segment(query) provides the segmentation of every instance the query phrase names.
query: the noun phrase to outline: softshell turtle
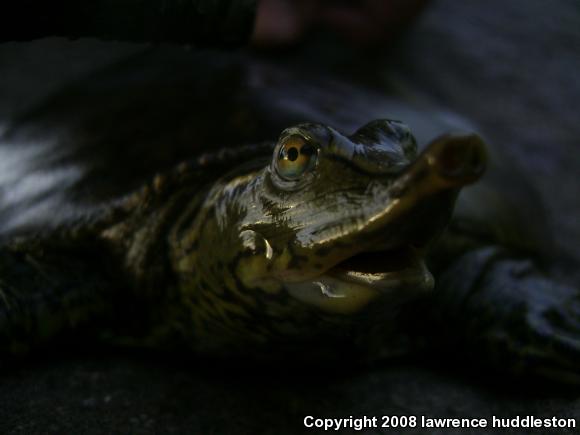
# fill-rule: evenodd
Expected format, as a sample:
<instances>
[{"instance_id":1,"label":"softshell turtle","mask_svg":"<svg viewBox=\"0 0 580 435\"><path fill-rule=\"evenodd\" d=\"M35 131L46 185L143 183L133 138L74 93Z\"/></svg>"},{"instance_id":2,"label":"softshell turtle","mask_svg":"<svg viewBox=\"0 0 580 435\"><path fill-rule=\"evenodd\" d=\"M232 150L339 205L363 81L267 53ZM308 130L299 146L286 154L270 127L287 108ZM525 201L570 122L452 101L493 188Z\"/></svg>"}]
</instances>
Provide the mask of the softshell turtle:
<instances>
[{"instance_id":1,"label":"softshell turtle","mask_svg":"<svg viewBox=\"0 0 580 435\"><path fill-rule=\"evenodd\" d=\"M442 134L450 125L437 114L425 112L364 89L336 82L306 79L242 56L227 57L165 49L140 52L70 85L5 125L0 145L0 222L2 226L0 253L0 347L4 356L43 346L64 335L89 336L131 345L185 349L205 354L284 359L325 360L355 355L357 359L372 360L431 347L452 349L501 369L577 381L580 345L578 291L548 280L535 266L542 230L528 215L539 214L535 198L514 172L495 167L481 138L474 134ZM477 181L460 196L455 215L453 210L460 188ZM399 119L408 122L419 137L420 151L411 129Z\"/></svg>"}]
</instances>

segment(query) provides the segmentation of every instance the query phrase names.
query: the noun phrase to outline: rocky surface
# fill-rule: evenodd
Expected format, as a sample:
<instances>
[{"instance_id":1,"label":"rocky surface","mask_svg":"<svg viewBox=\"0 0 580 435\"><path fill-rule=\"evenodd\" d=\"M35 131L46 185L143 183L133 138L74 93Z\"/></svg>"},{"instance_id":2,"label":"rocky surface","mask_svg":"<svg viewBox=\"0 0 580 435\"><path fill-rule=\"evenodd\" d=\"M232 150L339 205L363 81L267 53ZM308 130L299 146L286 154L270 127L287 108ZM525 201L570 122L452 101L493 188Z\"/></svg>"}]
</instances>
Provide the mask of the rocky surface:
<instances>
[{"instance_id":1,"label":"rocky surface","mask_svg":"<svg viewBox=\"0 0 580 435\"><path fill-rule=\"evenodd\" d=\"M310 415L325 418L372 416L410 415L440 418L466 417L491 419L493 415L507 417L534 415L539 418L564 417L580 418L580 399L554 390L540 393L530 386L516 385L499 387L488 375L475 380L460 374L410 363L397 363L380 370L364 373L330 374L314 371L310 373L282 372L241 374L235 362L214 368L199 363L157 359L146 361L121 355L98 356L86 355L81 358L70 355L66 358L61 358L19 369L0 380L0 428L3 433L140 433L251 434L283 434L322 433L302 426L304 417ZM434 433L487 433L489 431L408 429L404 430L378 428L361 432L370 434L391 433L419 434ZM562 430L557 433L578 433L572 430ZM353 430L345 430L338 433L358 433Z\"/></svg>"},{"instance_id":2,"label":"rocky surface","mask_svg":"<svg viewBox=\"0 0 580 435\"><path fill-rule=\"evenodd\" d=\"M177 360L173 357L69 351L65 355L29 361L25 365L4 367L0 380L0 433L186 433L213 434L283 434L318 433L301 425L305 415L328 417L407 415L439 417L481 417L500 416L574 417L580 425L580 396L572 391L524 384L469 370L459 373L433 365L424 357L421 362L403 361L367 371L333 369L331 374L318 369L308 373L274 369L266 374L238 367L235 361L212 364L203 361ZM390 75L398 76L403 85L481 124L490 140L502 146L534 182L548 208L552 231L561 251L573 258L561 262L561 275L568 281L580 286L577 264L580 259L580 189L578 182L580 155L578 151L580 100L580 7L575 0L463 2L444 0L435 2L392 57ZM102 44L86 42L90 54L71 43L51 39L26 46L14 44L0 45L0 70L4 84L0 86L0 117L25 107L57 85L82 74L90 65L91 55L113 60L108 50ZM415 429L371 429L362 433L492 433L490 429L470 431ZM71 63L66 72L54 67L59 61ZM115 56L123 56L135 49L129 46L119 50ZM46 63L35 55L42 50ZM556 433L579 433L575 430L561 430ZM523 430L499 433L531 433Z\"/></svg>"}]
</instances>

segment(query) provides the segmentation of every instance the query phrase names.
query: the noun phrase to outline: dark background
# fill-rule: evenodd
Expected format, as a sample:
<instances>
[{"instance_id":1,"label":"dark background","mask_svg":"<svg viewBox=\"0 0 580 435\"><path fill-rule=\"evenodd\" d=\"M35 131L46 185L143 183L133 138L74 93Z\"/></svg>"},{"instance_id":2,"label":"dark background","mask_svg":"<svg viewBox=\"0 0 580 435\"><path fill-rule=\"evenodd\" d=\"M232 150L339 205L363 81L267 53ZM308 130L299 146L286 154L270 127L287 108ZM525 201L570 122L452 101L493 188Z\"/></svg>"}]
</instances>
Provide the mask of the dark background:
<instances>
[{"instance_id":1,"label":"dark background","mask_svg":"<svg viewBox=\"0 0 580 435\"><path fill-rule=\"evenodd\" d=\"M341 375L323 373L318 370L298 375L285 370L262 375L251 371L241 376L234 360L210 369L203 361L175 360L170 356L81 353L71 352L42 361L29 361L19 367L4 367L0 379L0 433L136 433L281 434L316 433L302 428L304 415L334 417L396 415L424 415L434 417L470 417L532 415L539 417L575 417L580 425L580 395L560 388L543 388L531 383L510 383L491 374L468 370L460 373L436 364L396 361L380 369ZM580 286L580 220L579 155L580 119L580 3L574 0L520 0L488 2L441 0L433 4L388 59L390 67L383 74L399 81L415 95L430 99L477 122L494 145L504 149L506 157L518 163L540 193L549 216L550 230L558 247L557 272L565 282ZM33 104L68 81L89 71L95 62L108 62L138 50L135 46L117 44L112 54L109 44L93 41L67 42L56 38L27 44L5 44L0 47L0 120ZM403 433L428 433L420 428Z\"/></svg>"}]
</instances>

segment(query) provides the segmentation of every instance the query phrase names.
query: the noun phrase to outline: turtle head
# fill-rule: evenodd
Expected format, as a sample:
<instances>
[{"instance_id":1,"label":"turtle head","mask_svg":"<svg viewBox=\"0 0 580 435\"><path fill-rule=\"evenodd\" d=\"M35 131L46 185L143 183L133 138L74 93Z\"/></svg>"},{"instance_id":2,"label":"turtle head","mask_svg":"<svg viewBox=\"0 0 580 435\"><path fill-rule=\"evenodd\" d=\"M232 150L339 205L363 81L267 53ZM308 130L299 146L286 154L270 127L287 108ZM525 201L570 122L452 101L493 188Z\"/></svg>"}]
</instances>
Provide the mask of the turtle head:
<instances>
[{"instance_id":1,"label":"turtle head","mask_svg":"<svg viewBox=\"0 0 580 435\"><path fill-rule=\"evenodd\" d=\"M284 130L274 148L269 164L248 173L228 178L214 187L207 200L207 216L199 233L206 250L205 261L210 264L218 251L224 265L212 279L218 283L225 270L230 276L223 282L230 282L242 301L246 299L276 317L285 325L303 317L305 312L334 317L350 317L379 300L392 309L432 289L434 280L423 262L424 252L449 221L457 194L462 187L477 180L483 173L486 161L484 144L477 135L448 135L437 138L418 153L416 142L409 129L397 120L375 120L348 136L332 128L318 124L302 124Z\"/></svg>"},{"instance_id":2,"label":"turtle head","mask_svg":"<svg viewBox=\"0 0 580 435\"><path fill-rule=\"evenodd\" d=\"M259 193L253 205L260 212L251 214L241 225L242 233L266 247L265 266L256 276L252 267L238 270L247 283L258 285L262 279L278 281L291 296L325 311L346 314L357 312L375 298L388 299L394 304L414 297L433 288L433 280L421 257L428 246L444 228L450 219L455 199L460 188L475 181L482 175L485 165L485 147L481 139L474 135L446 135L432 141L419 156L416 143L408 127L398 121L378 120L366 125L348 137L331 128L317 124L303 124L287 129L281 134L268 168L264 171Z\"/></svg>"}]
</instances>

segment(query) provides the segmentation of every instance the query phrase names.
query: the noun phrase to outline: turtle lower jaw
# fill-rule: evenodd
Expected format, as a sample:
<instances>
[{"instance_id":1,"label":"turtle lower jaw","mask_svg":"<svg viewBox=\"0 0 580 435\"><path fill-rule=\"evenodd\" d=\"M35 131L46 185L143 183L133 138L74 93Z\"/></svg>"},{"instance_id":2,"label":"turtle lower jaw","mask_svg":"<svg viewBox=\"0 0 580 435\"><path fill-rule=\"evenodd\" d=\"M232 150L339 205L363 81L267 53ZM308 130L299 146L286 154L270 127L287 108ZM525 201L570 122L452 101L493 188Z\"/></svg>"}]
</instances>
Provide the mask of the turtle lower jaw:
<instances>
[{"instance_id":1,"label":"turtle lower jaw","mask_svg":"<svg viewBox=\"0 0 580 435\"><path fill-rule=\"evenodd\" d=\"M296 299L327 312L338 314L356 314L374 301L379 300L387 307L395 309L402 304L418 297L433 288L434 280L421 257L413 247L402 247L386 251L381 251L362 253L343 261L329 269L322 275L311 280L299 282L286 283L285 288Z\"/></svg>"},{"instance_id":2,"label":"turtle lower jaw","mask_svg":"<svg viewBox=\"0 0 580 435\"><path fill-rule=\"evenodd\" d=\"M385 294L395 291L399 292L405 290L410 293L421 292L432 290L434 285L433 277L427 268L423 259L416 249L410 246L406 246L385 251L375 251L358 254L336 265L325 273L342 281L367 286Z\"/></svg>"}]
</instances>

